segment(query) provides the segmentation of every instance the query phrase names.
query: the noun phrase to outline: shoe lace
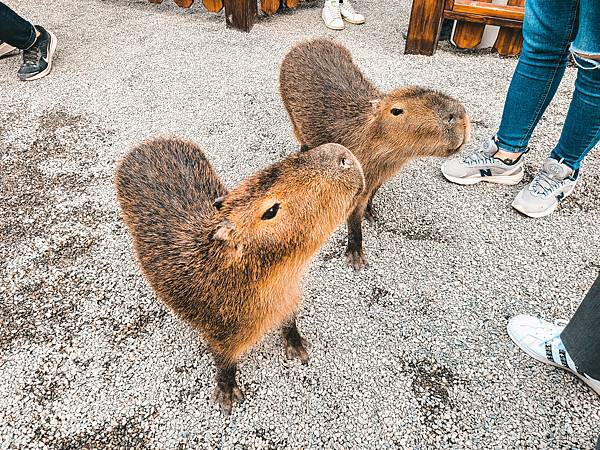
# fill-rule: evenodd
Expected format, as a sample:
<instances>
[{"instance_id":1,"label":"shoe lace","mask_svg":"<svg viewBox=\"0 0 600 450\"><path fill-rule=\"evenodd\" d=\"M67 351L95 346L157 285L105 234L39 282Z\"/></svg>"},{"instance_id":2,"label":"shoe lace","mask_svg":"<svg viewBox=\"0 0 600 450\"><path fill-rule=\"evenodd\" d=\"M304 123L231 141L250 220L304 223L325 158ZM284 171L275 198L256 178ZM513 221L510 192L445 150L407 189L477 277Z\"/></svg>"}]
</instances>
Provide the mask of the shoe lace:
<instances>
[{"instance_id":1,"label":"shoe lace","mask_svg":"<svg viewBox=\"0 0 600 450\"><path fill-rule=\"evenodd\" d=\"M558 180L554 178L549 174L541 169L531 183L529 189L534 193L540 195L546 196L550 195L553 191L561 187L563 183L563 180Z\"/></svg>"},{"instance_id":2,"label":"shoe lace","mask_svg":"<svg viewBox=\"0 0 600 450\"><path fill-rule=\"evenodd\" d=\"M33 46L23 52L23 63L26 65L34 65L38 63L40 58L40 50L37 46Z\"/></svg>"},{"instance_id":3,"label":"shoe lace","mask_svg":"<svg viewBox=\"0 0 600 450\"><path fill-rule=\"evenodd\" d=\"M463 162L468 165L490 164L494 162L494 157L488 155L482 151L478 151L480 152L475 152L467 156L463 160Z\"/></svg>"}]
</instances>

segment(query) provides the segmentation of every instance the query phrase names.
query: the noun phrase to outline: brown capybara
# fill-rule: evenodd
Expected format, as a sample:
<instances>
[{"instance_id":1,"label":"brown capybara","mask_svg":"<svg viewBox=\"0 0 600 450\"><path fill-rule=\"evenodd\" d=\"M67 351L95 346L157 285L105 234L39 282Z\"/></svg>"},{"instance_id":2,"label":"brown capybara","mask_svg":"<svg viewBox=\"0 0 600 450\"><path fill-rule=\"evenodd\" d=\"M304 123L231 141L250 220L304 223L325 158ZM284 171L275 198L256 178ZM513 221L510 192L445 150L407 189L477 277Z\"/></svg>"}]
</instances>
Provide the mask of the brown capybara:
<instances>
[{"instance_id":1,"label":"brown capybara","mask_svg":"<svg viewBox=\"0 0 600 450\"><path fill-rule=\"evenodd\" d=\"M280 92L302 150L312 148L329 142L338 143L350 149L362 164L366 186L348 219L348 242L346 254L349 263L356 270L362 269L366 262L363 250L361 225L363 217L374 221L375 216L372 206L373 197L380 186L414 158L428 156L448 156L458 151L468 139L470 127L468 117L463 106L457 100L435 91L414 86L401 88L385 93L376 88L360 71L346 48L328 39L316 39L303 42L293 47L283 60L280 72Z\"/></svg>"},{"instance_id":2,"label":"brown capybara","mask_svg":"<svg viewBox=\"0 0 600 450\"><path fill-rule=\"evenodd\" d=\"M145 142L132 149L121 161L116 174L116 188L123 218L132 237L134 249L143 273L158 296L180 317L199 331L214 356L217 369L216 398L225 412L230 412L233 402L244 398L235 380L237 360L271 328L283 323L286 355L308 361L305 342L297 330L295 316L301 297L299 284L306 265L338 225L344 221L365 185L360 164L350 151L338 144L327 144L306 152L294 154L256 173L228 192L201 150L191 142L175 138L156 138Z\"/></svg>"}]
</instances>

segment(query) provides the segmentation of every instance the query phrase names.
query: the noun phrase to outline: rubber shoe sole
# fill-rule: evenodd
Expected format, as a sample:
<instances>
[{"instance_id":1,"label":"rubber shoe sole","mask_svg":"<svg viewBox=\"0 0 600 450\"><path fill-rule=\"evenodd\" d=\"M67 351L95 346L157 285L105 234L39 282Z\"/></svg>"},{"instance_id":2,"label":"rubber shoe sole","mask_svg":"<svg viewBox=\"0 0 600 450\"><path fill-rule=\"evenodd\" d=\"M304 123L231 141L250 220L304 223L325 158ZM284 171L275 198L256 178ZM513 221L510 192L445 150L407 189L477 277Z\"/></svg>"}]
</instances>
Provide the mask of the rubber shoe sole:
<instances>
[{"instance_id":1,"label":"rubber shoe sole","mask_svg":"<svg viewBox=\"0 0 600 450\"><path fill-rule=\"evenodd\" d=\"M343 16L342 15L342 19L347 22L351 24L358 25L364 24L366 21L366 19L361 21L353 21Z\"/></svg>"},{"instance_id":2,"label":"rubber shoe sole","mask_svg":"<svg viewBox=\"0 0 600 450\"><path fill-rule=\"evenodd\" d=\"M48 51L48 65L46 69L39 73L31 77L25 78L18 78L22 81L32 81L37 80L46 76L51 72L53 64L53 59L54 55L57 45L57 39L55 35L51 32L47 31L50 37L50 47Z\"/></svg>"},{"instance_id":3,"label":"rubber shoe sole","mask_svg":"<svg viewBox=\"0 0 600 450\"><path fill-rule=\"evenodd\" d=\"M522 209L520 205L516 204L516 198L511 205L511 206L522 214L532 218L540 218L548 216L552 214L556 210L560 203L558 200L552 204L546 209L542 211L538 212L528 212ZM568 190L564 192L564 196L561 201L572 193L575 188L575 184L568 189Z\"/></svg>"},{"instance_id":4,"label":"rubber shoe sole","mask_svg":"<svg viewBox=\"0 0 600 450\"><path fill-rule=\"evenodd\" d=\"M485 182L506 185L516 185L523 179L524 175L524 171L521 167L521 170L514 174L510 175L505 175L487 176L485 177L481 176L464 178L454 177L447 174L442 170L443 176L449 181L457 184L464 185L473 185L481 182Z\"/></svg>"},{"instance_id":5,"label":"rubber shoe sole","mask_svg":"<svg viewBox=\"0 0 600 450\"><path fill-rule=\"evenodd\" d=\"M527 347L522 346L518 343L518 339L512 334L510 327L507 326L507 332L512 341L524 352L529 356L534 359L538 361L555 367L560 368L574 375L591 388L596 394L600 395L600 383L595 383L591 380L583 376L560 364L556 364L555 362L541 356L537 354L531 350Z\"/></svg>"},{"instance_id":6,"label":"rubber shoe sole","mask_svg":"<svg viewBox=\"0 0 600 450\"><path fill-rule=\"evenodd\" d=\"M3 42L4 43L0 43L0 58L15 56L19 53L19 50L12 46L8 44Z\"/></svg>"}]
</instances>

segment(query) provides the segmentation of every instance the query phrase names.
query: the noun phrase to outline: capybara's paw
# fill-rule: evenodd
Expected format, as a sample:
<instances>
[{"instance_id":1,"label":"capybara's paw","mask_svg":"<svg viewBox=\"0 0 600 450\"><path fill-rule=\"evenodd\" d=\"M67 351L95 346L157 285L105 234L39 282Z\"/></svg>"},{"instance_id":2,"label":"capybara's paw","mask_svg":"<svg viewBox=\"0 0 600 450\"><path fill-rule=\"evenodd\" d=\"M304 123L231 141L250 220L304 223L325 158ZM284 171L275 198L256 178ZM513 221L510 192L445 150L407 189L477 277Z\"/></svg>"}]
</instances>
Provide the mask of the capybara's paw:
<instances>
[{"instance_id":1,"label":"capybara's paw","mask_svg":"<svg viewBox=\"0 0 600 450\"><path fill-rule=\"evenodd\" d=\"M379 216L375 209L371 206L370 206L368 207L367 207L364 213L364 218L370 222L371 223L372 223L378 220Z\"/></svg>"},{"instance_id":2,"label":"capybara's paw","mask_svg":"<svg viewBox=\"0 0 600 450\"><path fill-rule=\"evenodd\" d=\"M287 359L291 359L298 358L304 365L308 364L309 359L308 350L307 352L308 342L304 338L300 337L300 340L294 339L285 339L285 345L284 343L285 352Z\"/></svg>"},{"instance_id":3,"label":"capybara's paw","mask_svg":"<svg viewBox=\"0 0 600 450\"><path fill-rule=\"evenodd\" d=\"M362 250L354 250L348 249L346 252L346 259L349 265L357 272L361 271L366 265L367 260Z\"/></svg>"},{"instance_id":4,"label":"capybara's paw","mask_svg":"<svg viewBox=\"0 0 600 450\"><path fill-rule=\"evenodd\" d=\"M223 413L227 415L231 414L232 407L235 402L242 402L244 399L244 395L236 383L235 384L227 386L219 384L216 387L214 395L215 399L219 404Z\"/></svg>"}]
</instances>

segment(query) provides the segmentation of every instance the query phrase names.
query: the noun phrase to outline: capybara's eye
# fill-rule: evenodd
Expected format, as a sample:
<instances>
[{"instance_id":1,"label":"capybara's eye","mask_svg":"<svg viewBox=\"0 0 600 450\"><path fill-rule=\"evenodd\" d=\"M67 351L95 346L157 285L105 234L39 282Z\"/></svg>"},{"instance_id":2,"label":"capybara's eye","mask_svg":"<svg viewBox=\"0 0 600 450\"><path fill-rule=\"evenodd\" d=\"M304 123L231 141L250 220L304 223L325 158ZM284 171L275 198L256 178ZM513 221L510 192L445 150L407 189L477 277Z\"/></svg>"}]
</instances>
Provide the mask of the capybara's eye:
<instances>
[{"instance_id":1,"label":"capybara's eye","mask_svg":"<svg viewBox=\"0 0 600 450\"><path fill-rule=\"evenodd\" d=\"M397 116L404 113L403 109L397 108L392 108L391 110L391 114L395 116Z\"/></svg>"},{"instance_id":2,"label":"capybara's eye","mask_svg":"<svg viewBox=\"0 0 600 450\"><path fill-rule=\"evenodd\" d=\"M217 210L220 210L222 206L224 199L224 197L222 196L214 200L213 205Z\"/></svg>"},{"instance_id":3,"label":"capybara's eye","mask_svg":"<svg viewBox=\"0 0 600 450\"><path fill-rule=\"evenodd\" d=\"M270 208L266 211L263 214L261 218L263 220L267 220L271 219L275 217L279 209L280 205L281 204L277 203Z\"/></svg>"}]
</instances>

